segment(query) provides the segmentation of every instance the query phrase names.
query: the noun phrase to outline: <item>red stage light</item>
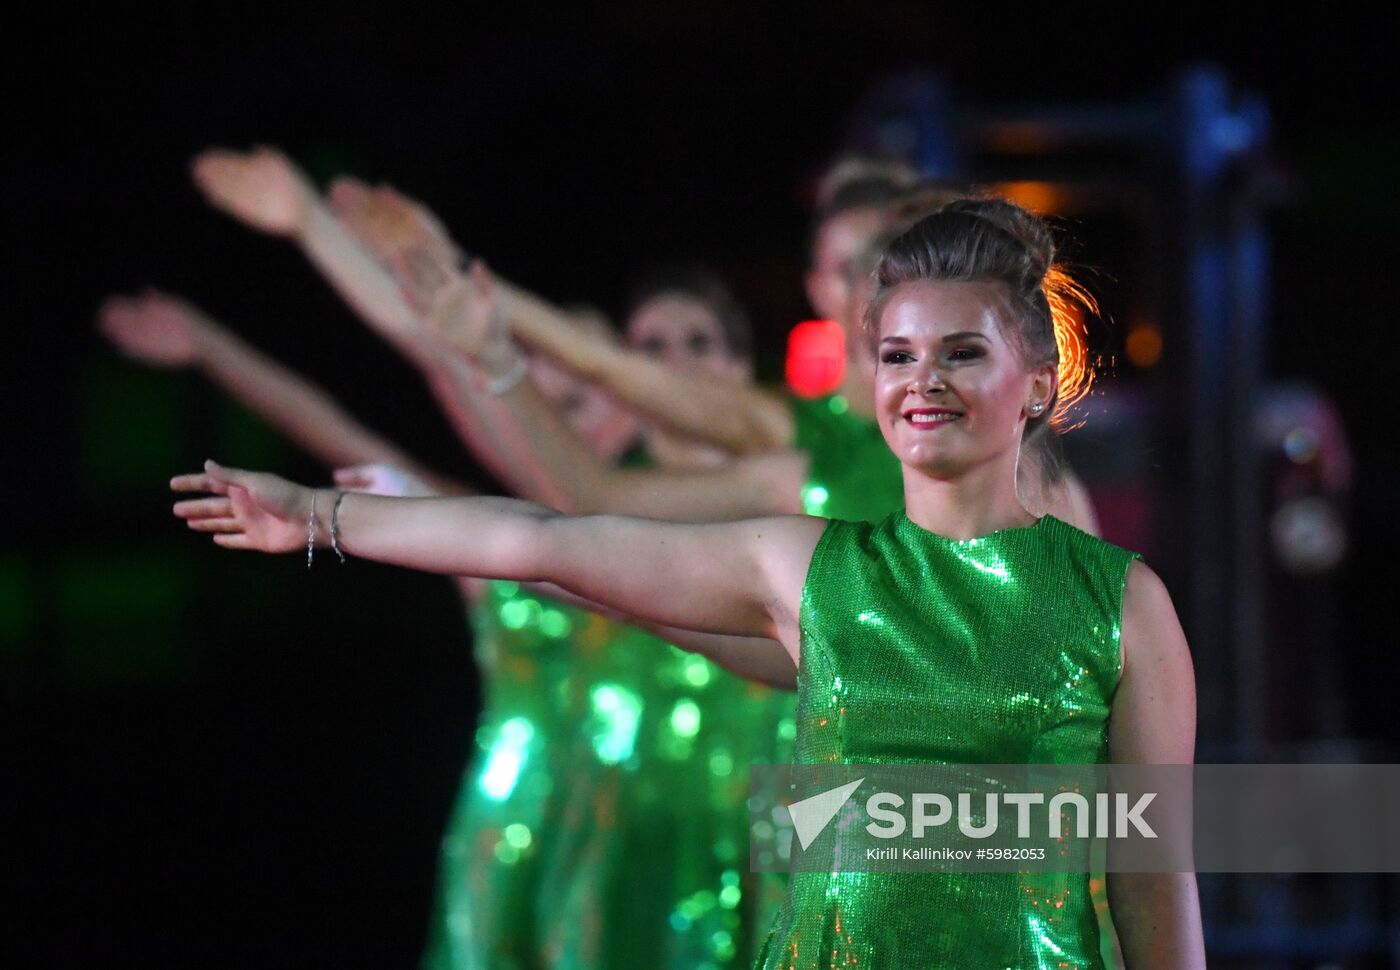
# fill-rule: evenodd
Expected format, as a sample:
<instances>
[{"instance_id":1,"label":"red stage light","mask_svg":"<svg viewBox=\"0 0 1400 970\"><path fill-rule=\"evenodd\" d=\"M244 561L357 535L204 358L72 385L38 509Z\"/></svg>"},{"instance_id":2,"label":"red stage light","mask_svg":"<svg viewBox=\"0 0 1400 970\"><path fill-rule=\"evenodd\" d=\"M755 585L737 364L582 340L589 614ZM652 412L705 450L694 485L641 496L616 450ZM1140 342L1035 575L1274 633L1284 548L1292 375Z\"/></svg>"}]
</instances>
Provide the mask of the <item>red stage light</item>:
<instances>
[{"instance_id":1,"label":"red stage light","mask_svg":"<svg viewBox=\"0 0 1400 970\"><path fill-rule=\"evenodd\" d=\"M846 357L844 331L838 322L827 320L812 320L799 323L789 334L785 370L786 381L791 390L800 397L814 397L833 392L839 388L843 380Z\"/></svg>"}]
</instances>

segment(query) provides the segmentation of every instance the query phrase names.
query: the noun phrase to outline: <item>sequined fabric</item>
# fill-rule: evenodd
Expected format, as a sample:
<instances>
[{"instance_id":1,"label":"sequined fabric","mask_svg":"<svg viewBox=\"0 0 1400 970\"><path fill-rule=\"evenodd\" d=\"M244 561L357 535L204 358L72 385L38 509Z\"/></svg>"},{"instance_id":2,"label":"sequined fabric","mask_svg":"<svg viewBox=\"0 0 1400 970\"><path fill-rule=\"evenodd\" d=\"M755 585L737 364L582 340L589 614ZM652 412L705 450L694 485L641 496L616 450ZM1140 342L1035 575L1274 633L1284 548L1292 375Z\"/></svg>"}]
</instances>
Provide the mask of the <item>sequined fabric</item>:
<instances>
[{"instance_id":1,"label":"sequined fabric","mask_svg":"<svg viewBox=\"0 0 1400 970\"><path fill-rule=\"evenodd\" d=\"M814 516L876 522L903 505L902 467L888 448L875 420L852 413L847 399L840 395L828 395L812 399L791 399L795 431L793 445L809 455L808 475L801 494L805 513ZM787 873L768 872L758 875L756 910L760 932L770 927L786 893ZM789 695L789 717L795 716L796 698Z\"/></svg>"},{"instance_id":2,"label":"sequined fabric","mask_svg":"<svg viewBox=\"0 0 1400 970\"><path fill-rule=\"evenodd\" d=\"M721 968L749 966L777 902L764 909L757 876L747 871L747 765L791 758L794 696L743 682L699 657L587 612L551 603L511 583L497 582L472 613L485 694L477 745L442 845L437 903L424 968L565 968L660 967Z\"/></svg>"},{"instance_id":3,"label":"sequined fabric","mask_svg":"<svg viewBox=\"0 0 1400 970\"><path fill-rule=\"evenodd\" d=\"M803 592L801 615L803 646L797 726L797 763L1098 763L1107 759L1107 720L1120 669L1119 641L1122 595L1128 564L1136 556L1047 515L1032 527L1003 530L975 540L950 540L927 532L898 511L878 524L831 522L816 549ZM858 967L874 970L1104 967L1088 873L800 873L792 875L787 896L758 965L765 969Z\"/></svg>"},{"instance_id":4,"label":"sequined fabric","mask_svg":"<svg viewBox=\"0 0 1400 970\"><path fill-rule=\"evenodd\" d=\"M645 967L708 970L749 966L782 901L786 875L748 872L747 766L792 760L796 697L743 682L700 657L660 643L640 631L530 595L512 583L491 583L488 597L472 613L485 695L474 760L468 768L442 847L436 903L424 970ZM834 396L794 403L797 445L813 456L803 501L809 514L878 520L902 504L902 474L874 422L850 414L845 399ZM633 454L627 465L648 466L646 457Z\"/></svg>"},{"instance_id":5,"label":"sequined fabric","mask_svg":"<svg viewBox=\"0 0 1400 970\"><path fill-rule=\"evenodd\" d=\"M482 708L471 761L467 767L441 844L436 898L423 965L424 970L477 970L481 968L526 968L542 964L537 936L539 897L548 851L543 842L552 825L557 796L554 772L560 738L571 738L583 727L576 711L568 705L576 673L571 644L586 613L524 595L514 583L490 583L483 598L470 608L475 656L483 687Z\"/></svg>"},{"instance_id":6,"label":"sequined fabric","mask_svg":"<svg viewBox=\"0 0 1400 970\"><path fill-rule=\"evenodd\" d=\"M795 446L810 456L808 479L802 494L804 509L810 515L848 520L877 521L903 505L903 482L900 462L890 451L875 421L852 413L847 400L840 394L793 402Z\"/></svg>"}]
</instances>

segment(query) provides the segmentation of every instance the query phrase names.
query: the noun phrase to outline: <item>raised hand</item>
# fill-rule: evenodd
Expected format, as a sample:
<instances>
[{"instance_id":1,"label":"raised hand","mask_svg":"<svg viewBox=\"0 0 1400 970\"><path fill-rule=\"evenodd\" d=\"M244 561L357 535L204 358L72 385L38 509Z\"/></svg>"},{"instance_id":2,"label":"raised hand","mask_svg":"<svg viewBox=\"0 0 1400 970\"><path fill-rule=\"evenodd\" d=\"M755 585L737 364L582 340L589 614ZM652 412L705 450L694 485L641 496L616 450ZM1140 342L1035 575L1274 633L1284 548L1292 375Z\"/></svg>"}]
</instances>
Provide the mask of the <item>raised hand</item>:
<instances>
[{"instance_id":1,"label":"raised hand","mask_svg":"<svg viewBox=\"0 0 1400 970\"><path fill-rule=\"evenodd\" d=\"M197 361L199 354L198 334L213 325L209 318L192 306L172 296L152 289L136 297L111 297L99 308L98 323L100 332L127 356L156 367L175 368L189 366Z\"/></svg>"},{"instance_id":2,"label":"raised hand","mask_svg":"<svg viewBox=\"0 0 1400 970\"><path fill-rule=\"evenodd\" d=\"M275 475L224 468L207 460L204 472L177 476L171 480L171 490L178 492L209 493L209 497L178 501L173 508L174 515L184 519L192 530L211 533L215 543L226 548L254 550L273 553L287 552L306 548L307 524L312 507L314 491L292 483ZM317 509L319 522L328 521L331 508Z\"/></svg>"},{"instance_id":3,"label":"raised hand","mask_svg":"<svg viewBox=\"0 0 1400 970\"><path fill-rule=\"evenodd\" d=\"M461 263L462 253L441 222L424 204L410 198L388 184L373 188L353 177L340 177L333 182L328 193L328 203L343 225L386 265L410 251L423 251L442 264L454 267Z\"/></svg>"},{"instance_id":4,"label":"raised hand","mask_svg":"<svg viewBox=\"0 0 1400 970\"><path fill-rule=\"evenodd\" d=\"M195 183L211 204L255 229L275 235L293 236L302 231L309 217L317 193L311 183L283 154L269 147L260 147L248 153L213 148L198 155L192 163L192 173Z\"/></svg>"},{"instance_id":5,"label":"raised hand","mask_svg":"<svg viewBox=\"0 0 1400 970\"><path fill-rule=\"evenodd\" d=\"M392 497L437 497L440 493L416 475L397 467L383 463L370 463L335 469L333 476L336 487L349 491L357 491Z\"/></svg>"},{"instance_id":6,"label":"raised hand","mask_svg":"<svg viewBox=\"0 0 1400 970\"><path fill-rule=\"evenodd\" d=\"M427 250L413 250L392 261L390 266L406 297L432 333L448 342L459 352L475 356L489 349L498 351L509 342L509 332L505 319L498 306L491 274L482 261L476 259L465 274Z\"/></svg>"}]
</instances>

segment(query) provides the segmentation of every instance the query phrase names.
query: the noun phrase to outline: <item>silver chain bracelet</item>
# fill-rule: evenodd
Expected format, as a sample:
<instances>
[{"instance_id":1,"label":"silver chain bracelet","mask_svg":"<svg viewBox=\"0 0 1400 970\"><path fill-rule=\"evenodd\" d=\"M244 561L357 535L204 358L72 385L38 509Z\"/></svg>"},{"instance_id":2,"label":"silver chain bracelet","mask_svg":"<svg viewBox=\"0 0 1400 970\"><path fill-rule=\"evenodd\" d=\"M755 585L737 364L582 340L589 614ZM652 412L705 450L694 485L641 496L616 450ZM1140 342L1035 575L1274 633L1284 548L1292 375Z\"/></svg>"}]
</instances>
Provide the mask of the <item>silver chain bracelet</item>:
<instances>
[{"instance_id":1,"label":"silver chain bracelet","mask_svg":"<svg viewBox=\"0 0 1400 970\"><path fill-rule=\"evenodd\" d=\"M315 539L315 534L316 490L313 489L311 507L307 522L307 561L306 563L308 570L312 567Z\"/></svg>"},{"instance_id":2,"label":"silver chain bracelet","mask_svg":"<svg viewBox=\"0 0 1400 970\"><path fill-rule=\"evenodd\" d=\"M333 507L330 532L331 546L342 565L346 563L346 557L341 550L338 543L338 517L341 505L347 492L342 491L337 493L337 497Z\"/></svg>"},{"instance_id":3,"label":"silver chain bracelet","mask_svg":"<svg viewBox=\"0 0 1400 970\"><path fill-rule=\"evenodd\" d=\"M342 491L337 493L336 501L333 506L330 530L330 545L342 565L347 562L347 558L340 548L338 540L338 517L341 504L347 492ZM313 563L315 542L316 508L317 490L313 489L311 507L307 522L307 569L311 568Z\"/></svg>"}]
</instances>

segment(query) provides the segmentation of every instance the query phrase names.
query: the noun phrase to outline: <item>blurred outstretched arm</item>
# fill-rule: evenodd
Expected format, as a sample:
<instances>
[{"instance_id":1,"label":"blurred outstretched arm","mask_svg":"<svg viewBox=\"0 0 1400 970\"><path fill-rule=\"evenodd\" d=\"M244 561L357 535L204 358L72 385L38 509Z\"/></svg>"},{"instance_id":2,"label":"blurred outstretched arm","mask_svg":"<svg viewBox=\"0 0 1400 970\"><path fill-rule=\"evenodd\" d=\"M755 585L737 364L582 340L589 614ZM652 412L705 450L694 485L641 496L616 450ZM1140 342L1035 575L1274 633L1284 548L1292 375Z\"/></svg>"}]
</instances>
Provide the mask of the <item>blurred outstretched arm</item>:
<instances>
[{"instance_id":1,"label":"blurred outstretched arm","mask_svg":"<svg viewBox=\"0 0 1400 970\"><path fill-rule=\"evenodd\" d=\"M197 185L212 205L260 232L291 238L369 327L420 368L433 394L459 437L499 479L520 490L519 467L504 460L512 450L496 439L495 433L477 405L476 374L471 365L436 340L401 294L395 278L326 205L308 179L281 153L265 147L247 153L216 149L201 153L193 162L192 173Z\"/></svg>"},{"instance_id":2,"label":"blurred outstretched arm","mask_svg":"<svg viewBox=\"0 0 1400 970\"><path fill-rule=\"evenodd\" d=\"M136 297L113 297L104 303L99 314L99 329L128 357L159 367L195 367L216 385L327 466L380 464L398 467L429 485L436 494L465 494L466 488L418 463L387 439L358 422L324 389L252 347L196 307L173 296L153 290Z\"/></svg>"},{"instance_id":3,"label":"blurred outstretched arm","mask_svg":"<svg viewBox=\"0 0 1400 970\"><path fill-rule=\"evenodd\" d=\"M442 254L420 248L393 260L404 290L435 334L480 364L490 377L505 384L484 397L492 425L518 442L530 459L533 480L546 484L529 497L574 514L617 512L672 520L715 521L800 512L799 494L807 469L807 457L794 451L768 450L739 458L717 470L686 472L616 468L593 453L565 423L554 406L531 383L512 376L511 356L515 354L493 277L479 260L465 274L442 259Z\"/></svg>"},{"instance_id":4,"label":"blurred outstretched arm","mask_svg":"<svg viewBox=\"0 0 1400 970\"><path fill-rule=\"evenodd\" d=\"M600 385L638 413L676 433L723 448L738 456L788 447L795 432L791 410L779 397L754 387L719 384L702 376L682 373L578 325L575 316L516 285L497 279L495 284L498 309L514 337L531 348L554 359L587 380ZM378 242L370 244L386 263L392 263L394 251L422 250L437 262L455 267L462 257L437 218L424 205L387 186L372 189L350 180L342 180L331 189L332 204L357 230L372 234Z\"/></svg>"}]
</instances>

